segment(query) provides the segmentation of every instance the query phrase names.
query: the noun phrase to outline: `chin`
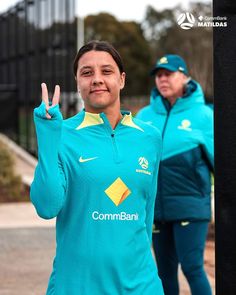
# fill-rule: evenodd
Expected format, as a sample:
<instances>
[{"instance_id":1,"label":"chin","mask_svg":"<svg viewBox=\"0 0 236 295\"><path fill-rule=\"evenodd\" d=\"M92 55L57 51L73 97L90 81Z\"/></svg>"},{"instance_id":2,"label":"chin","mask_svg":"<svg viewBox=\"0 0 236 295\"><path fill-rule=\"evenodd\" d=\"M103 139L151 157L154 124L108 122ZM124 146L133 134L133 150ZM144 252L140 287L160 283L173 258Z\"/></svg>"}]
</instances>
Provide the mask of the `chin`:
<instances>
[{"instance_id":1,"label":"chin","mask_svg":"<svg viewBox=\"0 0 236 295\"><path fill-rule=\"evenodd\" d=\"M108 104L100 103L95 103L85 106L85 109L89 111L90 112L101 112L109 106Z\"/></svg>"},{"instance_id":2,"label":"chin","mask_svg":"<svg viewBox=\"0 0 236 295\"><path fill-rule=\"evenodd\" d=\"M172 95L168 92L170 91L164 91L160 94L162 94L162 96L166 98L171 96Z\"/></svg>"},{"instance_id":3,"label":"chin","mask_svg":"<svg viewBox=\"0 0 236 295\"><path fill-rule=\"evenodd\" d=\"M93 101L91 105L91 107L98 108L103 108L108 106L109 104L109 102L102 100L98 101L100 100L96 101Z\"/></svg>"}]
</instances>

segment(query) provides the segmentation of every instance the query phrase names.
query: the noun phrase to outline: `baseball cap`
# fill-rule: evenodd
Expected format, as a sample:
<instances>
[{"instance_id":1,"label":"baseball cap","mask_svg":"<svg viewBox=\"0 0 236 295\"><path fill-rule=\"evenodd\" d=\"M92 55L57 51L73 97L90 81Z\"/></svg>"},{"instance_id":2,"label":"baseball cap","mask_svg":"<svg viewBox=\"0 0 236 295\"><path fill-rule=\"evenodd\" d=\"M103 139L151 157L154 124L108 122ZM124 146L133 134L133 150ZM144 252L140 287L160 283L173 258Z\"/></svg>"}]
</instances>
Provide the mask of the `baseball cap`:
<instances>
[{"instance_id":1,"label":"baseball cap","mask_svg":"<svg viewBox=\"0 0 236 295\"><path fill-rule=\"evenodd\" d=\"M188 75L188 72L186 64L184 60L178 55L169 54L165 55L157 60L155 67L151 70L150 74L153 75L155 74L158 69L166 69L173 72L179 71L185 74L186 75Z\"/></svg>"}]
</instances>

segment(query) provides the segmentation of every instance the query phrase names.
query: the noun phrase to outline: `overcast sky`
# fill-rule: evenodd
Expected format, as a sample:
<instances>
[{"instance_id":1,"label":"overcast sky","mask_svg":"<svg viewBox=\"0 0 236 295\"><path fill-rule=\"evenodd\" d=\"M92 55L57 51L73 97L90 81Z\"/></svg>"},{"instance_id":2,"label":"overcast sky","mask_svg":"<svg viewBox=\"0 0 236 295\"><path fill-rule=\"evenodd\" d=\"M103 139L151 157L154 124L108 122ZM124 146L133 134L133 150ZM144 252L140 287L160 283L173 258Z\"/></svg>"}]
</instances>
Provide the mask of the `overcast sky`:
<instances>
[{"instance_id":1,"label":"overcast sky","mask_svg":"<svg viewBox=\"0 0 236 295\"><path fill-rule=\"evenodd\" d=\"M142 21L144 17L146 8L149 5L153 6L157 10L162 10L166 8L172 8L178 4L181 3L183 7L187 8L189 2L196 2L196 0L82 0L76 0L77 11L77 15L84 17L89 14L96 14L100 12L106 12L110 13L115 16L120 20L131 20ZM20 0L0 0L0 13L6 11L10 7L15 5ZM197 2L208 2L212 0L200 0Z\"/></svg>"}]
</instances>

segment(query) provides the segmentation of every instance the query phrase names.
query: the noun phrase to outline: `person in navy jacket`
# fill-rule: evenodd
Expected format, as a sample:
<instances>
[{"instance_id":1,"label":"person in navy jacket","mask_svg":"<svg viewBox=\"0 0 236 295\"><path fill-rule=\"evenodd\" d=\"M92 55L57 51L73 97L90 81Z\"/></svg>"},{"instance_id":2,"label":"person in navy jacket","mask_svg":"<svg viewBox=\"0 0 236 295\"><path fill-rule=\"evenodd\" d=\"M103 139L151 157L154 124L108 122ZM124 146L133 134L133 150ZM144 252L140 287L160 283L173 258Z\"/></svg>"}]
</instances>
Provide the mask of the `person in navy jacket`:
<instances>
[{"instance_id":1,"label":"person in navy jacket","mask_svg":"<svg viewBox=\"0 0 236 295\"><path fill-rule=\"evenodd\" d=\"M150 104L139 111L136 117L156 127L162 132L163 148L158 179L158 189L155 210L153 237L153 245L159 271L159 275L163 283L165 295L179 295L178 274L178 265L180 264L191 290L191 295L208 295L212 294L209 282L204 269L204 251L209 222L211 218L211 173L213 169L213 110L206 105L203 92L200 84L189 77L185 61L178 55L169 54L159 58L151 73L155 78L156 87L152 90Z\"/></svg>"}]
</instances>

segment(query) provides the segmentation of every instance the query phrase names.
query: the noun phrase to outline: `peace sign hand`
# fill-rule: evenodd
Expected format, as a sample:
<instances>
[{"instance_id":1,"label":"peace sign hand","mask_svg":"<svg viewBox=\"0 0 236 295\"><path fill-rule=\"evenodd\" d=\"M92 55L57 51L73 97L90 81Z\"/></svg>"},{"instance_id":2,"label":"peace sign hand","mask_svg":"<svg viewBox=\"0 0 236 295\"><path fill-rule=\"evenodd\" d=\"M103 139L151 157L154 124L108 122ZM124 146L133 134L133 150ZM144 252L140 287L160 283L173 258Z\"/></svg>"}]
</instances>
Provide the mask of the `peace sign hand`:
<instances>
[{"instance_id":1,"label":"peace sign hand","mask_svg":"<svg viewBox=\"0 0 236 295\"><path fill-rule=\"evenodd\" d=\"M47 119L51 119L51 115L48 112L49 109L58 104L59 104L60 96L60 86L58 85L55 86L52 102L52 103L50 106L49 103L48 90L46 84L44 83L41 84L42 94L42 101L45 103L46 107L46 115Z\"/></svg>"}]
</instances>

